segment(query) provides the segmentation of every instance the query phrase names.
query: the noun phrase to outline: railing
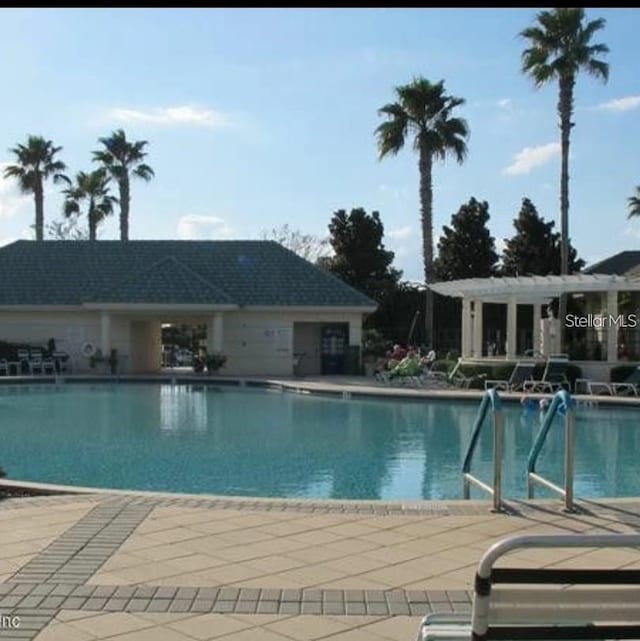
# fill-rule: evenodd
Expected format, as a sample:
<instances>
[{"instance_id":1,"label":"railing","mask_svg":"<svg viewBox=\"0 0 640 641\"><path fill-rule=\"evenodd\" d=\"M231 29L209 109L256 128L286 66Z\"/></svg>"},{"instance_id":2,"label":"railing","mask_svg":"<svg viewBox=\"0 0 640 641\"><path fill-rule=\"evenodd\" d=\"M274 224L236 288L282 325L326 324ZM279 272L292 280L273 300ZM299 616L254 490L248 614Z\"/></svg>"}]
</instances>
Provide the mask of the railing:
<instances>
[{"instance_id":1,"label":"railing","mask_svg":"<svg viewBox=\"0 0 640 641\"><path fill-rule=\"evenodd\" d=\"M502 471L503 449L503 417L501 403L498 393L495 389L490 389L484 395L475 420L469 444L464 458L462 470L463 476L463 495L465 499L470 499L470 485L473 484L490 494L493 499L493 511L502 511ZM493 421L493 462L494 466L493 481L492 487L471 474L471 465L480 435L488 413L492 413Z\"/></svg>"},{"instance_id":2,"label":"railing","mask_svg":"<svg viewBox=\"0 0 640 641\"><path fill-rule=\"evenodd\" d=\"M555 395L544 417L543 422L534 442L528 458L527 469L528 498L534 498L534 491L535 483L545 486L563 497L566 511L573 511L574 505L573 483L574 479L574 444L575 414L574 410L575 402L566 390L560 390ZM564 488L548 480L536 472L536 464L550 428L559 409L563 411L565 416L565 446L564 469Z\"/></svg>"}]
</instances>

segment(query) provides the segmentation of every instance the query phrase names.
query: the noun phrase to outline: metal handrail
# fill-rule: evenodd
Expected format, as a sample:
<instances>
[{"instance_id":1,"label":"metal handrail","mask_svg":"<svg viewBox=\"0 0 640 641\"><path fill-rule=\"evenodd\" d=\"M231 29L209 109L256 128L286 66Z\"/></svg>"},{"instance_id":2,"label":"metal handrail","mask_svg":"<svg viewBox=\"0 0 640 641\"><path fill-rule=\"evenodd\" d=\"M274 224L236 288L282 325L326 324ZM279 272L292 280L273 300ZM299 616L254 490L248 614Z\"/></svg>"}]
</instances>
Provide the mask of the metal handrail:
<instances>
[{"instance_id":1,"label":"metal handrail","mask_svg":"<svg viewBox=\"0 0 640 641\"><path fill-rule=\"evenodd\" d=\"M493 499L493 511L502 511L502 472L503 450L503 424L502 404L496 388L485 392L474 423L469 444L464 459L462 468L463 478L463 493L464 499L470 499L470 484L474 484L491 495ZM490 409L493 417L493 458L494 464L493 487L487 484L471 474L471 465L482 428Z\"/></svg>"},{"instance_id":2,"label":"metal handrail","mask_svg":"<svg viewBox=\"0 0 640 641\"><path fill-rule=\"evenodd\" d=\"M534 442L528 457L527 472L528 498L534 498L535 483L545 486L563 497L566 511L574 511L574 494L573 490L574 472L574 443L575 421L575 401L571 396L569 392L563 389L556 393L544 417L543 422ZM564 488L548 480L536 472L536 464L550 428L559 409L564 410L565 418L565 446L564 469Z\"/></svg>"}]
</instances>

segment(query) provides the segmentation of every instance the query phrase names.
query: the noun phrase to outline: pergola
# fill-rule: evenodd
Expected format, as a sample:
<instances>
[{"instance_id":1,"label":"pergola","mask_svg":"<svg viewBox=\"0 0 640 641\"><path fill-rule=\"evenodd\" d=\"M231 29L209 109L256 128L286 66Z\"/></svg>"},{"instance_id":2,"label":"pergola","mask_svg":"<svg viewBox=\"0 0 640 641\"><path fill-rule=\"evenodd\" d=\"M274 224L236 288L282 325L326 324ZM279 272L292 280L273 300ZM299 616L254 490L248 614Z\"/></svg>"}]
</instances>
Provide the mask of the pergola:
<instances>
[{"instance_id":1,"label":"pergola","mask_svg":"<svg viewBox=\"0 0 640 641\"><path fill-rule=\"evenodd\" d=\"M631 278L624 276L604 274L577 274L562 276L541 276L474 278L429 284L431 289L441 295L462 298L462 317L461 354L463 358L477 358L482 356L482 339L483 335L482 316L483 303L501 303L507 305L506 344L506 360L514 359L516 355L517 311L518 304L533 305L533 353L546 355L559 349L550 344L549 334L541 331L542 306L563 294L601 292L607 314L618 316L618 291L640 291L640 278ZM607 354L609 362L617 359L617 328L612 325L607 333ZM553 330L551 324L546 329Z\"/></svg>"}]
</instances>

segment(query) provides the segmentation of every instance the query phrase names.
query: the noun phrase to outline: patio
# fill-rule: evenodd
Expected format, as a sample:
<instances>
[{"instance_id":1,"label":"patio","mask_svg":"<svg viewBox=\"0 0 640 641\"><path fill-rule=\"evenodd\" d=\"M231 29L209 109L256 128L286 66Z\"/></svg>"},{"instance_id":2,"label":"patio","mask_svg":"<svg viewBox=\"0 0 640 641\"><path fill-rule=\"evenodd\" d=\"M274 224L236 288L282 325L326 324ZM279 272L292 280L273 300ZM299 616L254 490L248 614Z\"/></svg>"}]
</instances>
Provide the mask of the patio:
<instances>
[{"instance_id":1,"label":"patio","mask_svg":"<svg viewBox=\"0 0 640 641\"><path fill-rule=\"evenodd\" d=\"M76 640L111 639L125 640L250 639L302 641L325 638L341 641L404 641L415 637L421 616L429 611L469 611L474 567L481 553L498 538L512 533L633 532L640 527L640 501L582 502L580 514L563 514L559 502L512 503L513 514L490 514L486 502L420 502L416 504L167 497L135 495L92 494L9 499L0 502L0 613L20 617L20 628L1 631L1 639ZM604 553L585 549L520 553L510 557L522 565L558 567L640 567L637 550L622 550Z\"/></svg>"}]
</instances>

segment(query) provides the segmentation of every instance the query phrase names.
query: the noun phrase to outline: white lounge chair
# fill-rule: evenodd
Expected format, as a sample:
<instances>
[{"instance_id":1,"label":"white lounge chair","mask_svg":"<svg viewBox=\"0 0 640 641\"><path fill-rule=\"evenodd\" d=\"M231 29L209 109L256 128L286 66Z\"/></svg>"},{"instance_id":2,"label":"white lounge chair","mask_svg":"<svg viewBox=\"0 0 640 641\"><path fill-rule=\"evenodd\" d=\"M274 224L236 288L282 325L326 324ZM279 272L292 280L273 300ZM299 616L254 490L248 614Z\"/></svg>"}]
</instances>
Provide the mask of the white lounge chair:
<instances>
[{"instance_id":1,"label":"white lounge chair","mask_svg":"<svg viewBox=\"0 0 640 641\"><path fill-rule=\"evenodd\" d=\"M628 393L636 395L640 395L640 364L627 378L624 382L615 383L611 383L613 390L616 395Z\"/></svg>"},{"instance_id":2,"label":"white lounge chair","mask_svg":"<svg viewBox=\"0 0 640 641\"><path fill-rule=\"evenodd\" d=\"M570 383L566 376L566 371L569 364L568 356L563 354L556 354L548 357L543 375L540 380L533 380L525 381L523 385L523 390L527 392L554 392L563 388L570 389Z\"/></svg>"},{"instance_id":3,"label":"white lounge chair","mask_svg":"<svg viewBox=\"0 0 640 641\"><path fill-rule=\"evenodd\" d=\"M422 620L418 635L418 641L485 641L493 639L519 639L536 640L569 639L640 639L640 570L612 567L607 569L521 568L493 568L496 561L509 552L523 548L637 548L640 544L640 534L613 534L593 535L571 534L567 535L529 535L509 537L496 543L483 555L477 569L472 610L471 614L431 613ZM536 587L522 588L512 585L527 585ZM501 587L509 583L512 587Z\"/></svg>"},{"instance_id":4,"label":"white lounge chair","mask_svg":"<svg viewBox=\"0 0 640 641\"><path fill-rule=\"evenodd\" d=\"M533 372L537 363L533 361L517 361L515 366L508 380L485 380L485 390L493 388L500 389L507 391L517 391L522 389L526 381L532 380Z\"/></svg>"}]
</instances>

